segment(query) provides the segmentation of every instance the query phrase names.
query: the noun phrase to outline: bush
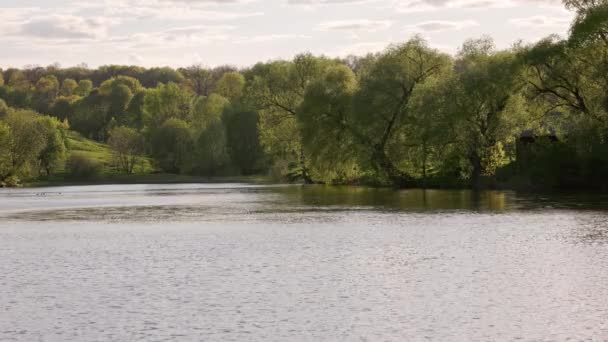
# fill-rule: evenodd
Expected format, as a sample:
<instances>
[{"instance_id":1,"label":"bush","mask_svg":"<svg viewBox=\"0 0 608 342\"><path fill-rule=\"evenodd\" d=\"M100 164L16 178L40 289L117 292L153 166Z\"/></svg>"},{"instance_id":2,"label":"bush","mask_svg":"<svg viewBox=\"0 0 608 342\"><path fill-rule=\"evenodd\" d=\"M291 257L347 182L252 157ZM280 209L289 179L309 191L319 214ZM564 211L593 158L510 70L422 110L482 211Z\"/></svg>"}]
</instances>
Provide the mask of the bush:
<instances>
[{"instance_id":1,"label":"bush","mask_svg":"<svg viewBox=\"0 0 608 342\"><path fill-rule=\"evenodd\" d=\"M84 155L80 154L72 154L68 160L66 164L66 169L68 178L80 180L90 180L99 177L101 173L102 167L98 162Z\"/></svg>"},{"instance_id":2,"label":"bush","mask_svg":"<svg viewBox=\"0 0 608 342\"><path fill-rule=\"evenodd\" d=\"M19 178L16 176L11 176L2 181L0 181L0 188L10 187L9 188L15 187L19 187L21 186L21 182Z\"/></svg>"}]
</instances>

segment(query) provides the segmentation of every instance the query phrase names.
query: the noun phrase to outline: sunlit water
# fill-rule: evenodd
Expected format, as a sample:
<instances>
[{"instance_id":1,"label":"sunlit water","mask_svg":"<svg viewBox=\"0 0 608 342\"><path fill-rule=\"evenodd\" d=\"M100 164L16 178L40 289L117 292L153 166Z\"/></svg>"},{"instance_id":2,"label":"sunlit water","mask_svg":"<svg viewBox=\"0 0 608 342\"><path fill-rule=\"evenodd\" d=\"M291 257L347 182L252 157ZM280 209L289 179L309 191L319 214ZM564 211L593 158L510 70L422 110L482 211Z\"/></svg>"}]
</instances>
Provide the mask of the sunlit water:
<instances>
[{"instance_id":1,"label":"sunlit water","mask_svg":"<svg viewBox=\"0 0 608 342\"><path fill-rule=\"evenodd\" d=\"M0 190L0 341L489 341L608 341L608 200L601 196L534 196L503 192L472 193L464 191L401 191L345 188L233 185L103 186Z\"/></svg>"}]
</instances>

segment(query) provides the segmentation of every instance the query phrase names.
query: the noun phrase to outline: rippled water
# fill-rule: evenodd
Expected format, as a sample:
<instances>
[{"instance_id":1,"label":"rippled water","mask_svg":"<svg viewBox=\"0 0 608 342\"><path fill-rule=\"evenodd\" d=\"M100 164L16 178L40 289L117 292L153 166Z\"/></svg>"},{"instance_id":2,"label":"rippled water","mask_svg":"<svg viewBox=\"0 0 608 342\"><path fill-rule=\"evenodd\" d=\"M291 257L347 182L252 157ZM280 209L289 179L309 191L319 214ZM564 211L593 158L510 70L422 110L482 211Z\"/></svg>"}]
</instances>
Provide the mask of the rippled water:
<instances>
[{"instance_id":1,"label":"rippled water","mask_svg":"<svg viewBox=\"0 0 608 342\"><path fill-rule=\"evenodd\" d=\"M103 186L0 190L0 341L359 341L603 341L608 340L608 199L603 196L536 196L502 192L471 193L464 191L400 191L352 188L234 185L204 185Z\"/></svg>"}]
</instances>

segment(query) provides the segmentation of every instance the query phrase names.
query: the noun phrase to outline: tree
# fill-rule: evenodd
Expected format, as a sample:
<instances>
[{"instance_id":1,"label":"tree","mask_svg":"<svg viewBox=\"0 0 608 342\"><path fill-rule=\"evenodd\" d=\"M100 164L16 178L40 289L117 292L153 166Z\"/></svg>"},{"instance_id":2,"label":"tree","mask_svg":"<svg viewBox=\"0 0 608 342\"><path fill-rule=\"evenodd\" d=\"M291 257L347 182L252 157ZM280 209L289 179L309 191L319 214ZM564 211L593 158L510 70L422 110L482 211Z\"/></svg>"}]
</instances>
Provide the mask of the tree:
<instances>
[{"instance_id":1,"label":"tree","mask_svg":"<svg viewBox=\"0 0 608 342\"><path fill-rule=\"evenodd\" d=\"M12 138L10 128L7 124L0 120L0 185L10 176L12 168L11 151Z\"/></svg>"},{"instance_id":2,"label":"tree","mask_svg":"<svg viewBox=\"0 0 608 342\"><path fill-rule=\"evenodd\" d=\"M39 115L35 112L24 110L13 110L8 113L4 120L10 129L10 138L8 146L8 154L9 166L0 177L0 182L14 176L20 177L29 175L33 169L35 161L46 145L45 137L41 133L36 121Z\"/></svg>"},{"instance_id":3,"label":"tree","mask_svg":"<svg viewBox=\"0 0 608 342\"><path fill-rule=\"evenodd\" d=\"M197 140L196 153L197 158L195 163L197 171L203 175L208 176L217 176L227 166L229 159L227 149L225 128L220 119L212 119L200 133Z\"/></svg>"},{"instance_id":4,"label":"tree","mask_svg":"<svg viewBox=\"0 0 608 342\"><path fill-rule=\"evenodd\" d=\"M133 98L133 94L130 88L123 84L119 84L114 86L108 95L109 106L108 111L108 117L113 118L121 125L127 124L130 121L127 117L127 109L132 98Z\"/></svg>"},{"instance_id":5,"label":"tree","mask_svg":"<svg viewBox=\"0 0 608 342\"><path fill-rule=\"evenodd\" d=\"M5 82L4 77L1 69L0 72L0 87L4 86Z\"/></svg>"},{"instance_id":6,"label":"tree","mask_svg":"<svg viewBox=\"0 0 608 342\"><path fill-rule=\"evenodd\" d=\"M152 155L156 160L164 171L174 173L187 173L192 170L194 146L195 146L193 134L191 129L187 122L176 118L169 118L159 128L152 130L151 149Z\"/></svg>"},{"instance_id":7,"label":"tree","mask_svg":"<svg viewBox=\"0 0 608 342\"><path fill-rule=\"evenodd\" d=\"M143 128L144 112L144 108L146 93L145 89L137 93L132 97L126 110L125 124L131 127L139 129Z\"/></svg>"},{"instance_id":8,"label":"tree","mask_svg":"<svg viewBox=\"0 0 608 342\"><path fill-rule=\"evenodd\" d=\"M55 100L59 94L59 82L57 78L53 75L48 75L50 76L45 76L39 79L35 86L34 103L34 108L39 112L43 113L48 114L53 105Z\"/></svg>"},{"instance_id":9,"label":"tree","mask_svg":"<svg viewBox=\"0 0 608 342\"><path fill-rule=\"evenodd\" d=\"M30 81L26 78L23 72L18 70L14 70L10 75L8 82L8 85L12 88L16 90L24 91L28 91L30 89L31 85Z\"/></svg>"},{"instance_id":10,"label":"tree","mask_svg":"<svg viewBox=\"0 0 608 342\"><path fill-rule=\"evenodd\" d=\"M0 120L4 118L9 112L9 108L5 101L1 99L0 100Z\"/></svg>"},{"instance_id":11,"label":"tree","mask_svg":"<svg viewBox=\"0 0 608 342\"><path fill-rule=\"evenodd\" d=\"M43 149L38 153L38 160L39 168L45 171L46 175L50 176L55 169L65 160L67 152L67 142L66 127L58 119L47 116L40 116L36 121L38 128L38 134L42 136L45 142Z\"/></svg>"},{"instance_id":12,"label":"tree","mask_svg":"<svg viewBox=\"0 0 608 342\"><path fill-rule=\"evenodd\" d=\"M106 129L111 119L108 115L109 104L106 97L101 94L96 90L93 90L88 96L77 101L73 105L73 116L68 118L72 128L86 137L100 141L104 141L106 137Z\"/></svg>"},{"instance_id":13,"label":"tree","mask_svg":"<svg viewBox=\"0 0 608 342\"><path fill-rule=\"evenodd\" d=\"M78 84L75 80L68 78L64 79L61 85L60 94L61 96L65 96L66 97L74 95L76 91L78 88Z\"/></svg>"},{"instance_id":14,"label":"tree","mask_svg":"<svg viewBox=\"0 0 608 342\"><path fill-rule=\"evenodd\" d=\"M108 142L114 153L114 158L117 166L123 173L132 174L134 170L134 168L144 151L144 137L134 129L124 126L119 126L110 130Z\"/></svg>"},{"instance_id":15,"label":"tree","mask_svg":"<svg viewBox=\"0 0 608 342\"><path fill-rule=\"evenodd\" d=\"M78 87L74 90L74 94L78 95L79 96L84 97L88 96L93 88L93 84L91 80L86 79L78 82Z\"/></svg>"},{"instance_id":16,"label":"tree","mask_svg":"<svg viewBox=\"0 0 608 342\"><path fill-rule=\"evenodd\" d=\"M189 120L194 128L200 131L203 130L212 123L221 120L222 114L225 108L229 105L229 101L225 98L217 94L213 93L207 97L200 97L195 100Z\"/></svg>"},{"instance_id":17,"label":"tree","mask_svg":"<svg viewBox=\"0 0 608 342\"><path fill-rule=\"evenodd\" d=\"M258 126L259 122L259 117L258 113L248 108L234 104L225 109L222 120L226 128L226 141L228 153L231 161L241 174L248 175L257 173L263 168L264 158L263 149L260 142Z\"/></svg>"},{"instance_id":18,"label":"tree","mask_svg":"<svg viewBox=\"0 0 608 342\"><path fill-rule=\"evenodd\" d=\"M186 88L195 94L199 96L208 96L213 92L215 83L214 76L210 70L206 69L199 65L195 65L190 67L178 70L185 76L184 84Z\"/></svg>"},{"instance_id":19,"label":"tree","mask_svg":"<svg viewBox=\"0 0 608 342\"><path fill-rule=\"evenodd\" d=\"M455 77L450 86L453 91L452 98L453 110L458 119L457 128L457 138L469 165L469 177L474 188L481 187L481 176L492 176L497 167L505 163L505 145L514 143L514 139L527 127L526 109L523 105L521 93L524 83L521 64L513 51L494 51L492 40L486 39L466 41L459 53L455 68Z\"/></svg>"},{"instance_id":20,"label":"tree","mask_svg":"<svg viewBox=\"0 0 608 342\"><path fill-rule=\"evenodd\" d=\"M216 93L232 101L237 101L242 97L245 85L245 79L243 75L237 72L228 72L223 75L218 82L216 88Z\"/></svg>"},{"instance_id":21,"label":"tree","mask_svg":"<svg viewBox=\"0 0 608 342\"><path fill-rule=\"evenodd\" d=\"M399 142L397 133L402 125L405 125L410 114L410 101L417 88L430 79L444 72L450 65L450 60L448 56L428 47L425 41L420 38L415 38L403 44L390 46L368 69L362 72L359 90L354 96L354 108L352 121L349 125L352 136L357 137L359 144L365 146L368 152L367 161L381 181L390 183L397 186L410 186L414 184L414 180L412 176L400 168L398 160L393 157L393 150Z\"/></svg>"},{"instance_id":22,"label":"tree","mask_svg":"<svg viewBox=\"0 0 608 342\"><path fill-rule=\"evenodd\" d=\"M158 127L171 118L175 118L181 120L187 120L190 115L192 106L192 97L188 92L184 92L176 83L169 83L167 84L159 84L155 89L149 89L146 93L144 101L144 124L150 127Z\"/></svg>"},{"instance_id":23,"label":"tree","mask_svg":"<svg viewBox=\"0 0 608 342\"><path fill-rule=\"evenodd\" d=\"M356 76L346 65L338 65L328 69L324 77L313 82L308 87L298 113L303 145L319 178L326 182L347 182L358 175L354 171L362 154L363 142L366 138L358 135L359 131L351 126L353 118L353 97L358 87Z\"/></svg>"},{"instance_id":24,"label":"tree","mask_svg":"<svg viewBox=\"0 0 608 342\"><path fill-rule=\"evenodd\" d=\"M58 97L55 102L52 109L50 110L50 114L55 117L62 121L67 120L74 117L74 105L79 99L79 97L73 95L69 97Z\"/></svg>"},{"instance_id":25,"label":"tree","mask_svg":"<svg viewBox=\"0 0 608 342\"><path fill-rule=\"evenodd\" d=\"M117 88L124 86L128 88L132 93L136 93L142 89L140 82L135 78L127 76L119 76L111 78L105 81L100 85L99 90L100 94L105 95L109 95Z\"/></svg>"},{"instance_id":26,"label":"tree","mask_svg":"<svg viewBox=\"0 0 608 342\"><path fill-rule=\"evenodd\" d=\"M251 71L252 81L248 91L249 100L260 113L260 123L261 141L267 152L276 158L299 161L299 177L308 183L313 183L307 163L307 159L301 141L297 118L297 112L302 102L307 88L310 83L322 76L324 72L333 62L323 58L317 58L309 54L303 54L295 57L292 62L282 61L256 65Z\"/></svg>"}]
</instances>

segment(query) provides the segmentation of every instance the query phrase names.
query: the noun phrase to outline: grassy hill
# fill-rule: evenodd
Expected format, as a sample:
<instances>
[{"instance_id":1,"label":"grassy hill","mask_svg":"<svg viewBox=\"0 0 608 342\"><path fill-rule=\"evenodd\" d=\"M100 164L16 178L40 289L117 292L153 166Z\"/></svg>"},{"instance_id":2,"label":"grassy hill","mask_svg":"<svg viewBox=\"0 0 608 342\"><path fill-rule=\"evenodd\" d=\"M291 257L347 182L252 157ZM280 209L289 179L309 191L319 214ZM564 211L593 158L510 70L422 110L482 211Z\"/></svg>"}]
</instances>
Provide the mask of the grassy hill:
<instances>
[{"instance_id":1,"label":"grassy hill","mask_svg":"<svg viewBox=\"0 0 608 342\"><path fill-rule=\"evenodd\" d=\"M108 145L88 139L73 131L69 131L68 136L69 156L77 154L82 155L89 159L94 161L100 165L102 169L100 175L94 179L80 180L74 180L67 177L65 167L59 167L51 177L40 177L37 179L26 182L25 186L50 186L73 185L96 184L143 184L166 183L214 183L237 182L267 183L271 181L268 177L262 176L253 176L243 177L239 176L231 177L211 177L181 175L161 173L155 167L153 161L149 158L143 157L140 165L137 165L134 170L134 174L128 175L117 170L114 164L112 151Z\"/></svg>"},{"instance_id":2,"label":"grassy hill","mask_svg":"<svg viewBox=\"0 0 608 342\"><path fill-rule=\"evenodd\" d=\"M102 174L107 176L120 174L114 165L112 151L108 145L85 138L78 133L73 131L69 131L68 138L69 154L80 154L102 165L103 169ZM143 158L141 164L136 166L134 170L134 174L149 174L155 171L152 161L148 158Z\"/></svg>"}]
</instances>

